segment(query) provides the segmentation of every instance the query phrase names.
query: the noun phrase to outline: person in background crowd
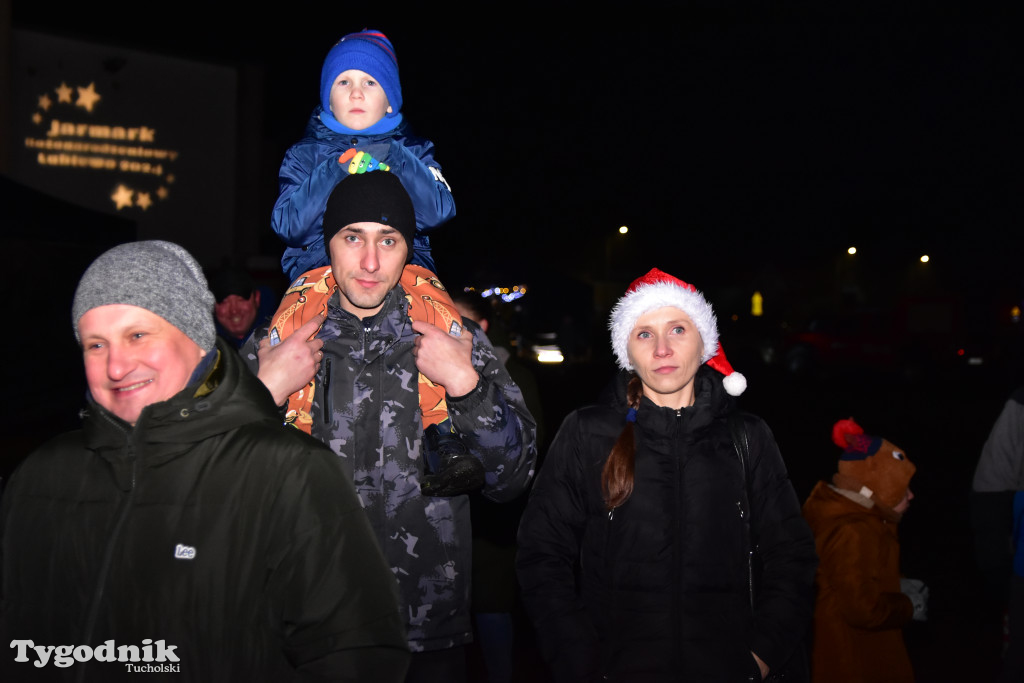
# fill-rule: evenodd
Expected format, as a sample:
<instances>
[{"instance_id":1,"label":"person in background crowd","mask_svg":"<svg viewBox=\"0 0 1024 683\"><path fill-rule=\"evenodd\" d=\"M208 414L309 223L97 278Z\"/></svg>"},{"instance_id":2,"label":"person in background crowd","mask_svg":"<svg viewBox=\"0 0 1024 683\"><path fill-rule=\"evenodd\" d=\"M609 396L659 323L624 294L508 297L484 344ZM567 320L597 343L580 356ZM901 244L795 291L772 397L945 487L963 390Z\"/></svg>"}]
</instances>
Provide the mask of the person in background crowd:
<instances>
[{"instance_id":1,"label":"person in background crowd","mask_svg":"<svg viewBox=\"0 0 1024 683\"><path fill-rule=\"evenodd\" d=\"M832 441L843 450L832 483L818 482L802 508L814 533L820 561L817 577L817 596L813 625L812 680L857 683L912 683L915 679L901 629L913 619L924 621L927 616L928 589L921 580L901 578L897 525L914 496L908 485L916 469L902 450L887 440L867 434L851 419L837 421L832 430Z\"/></svg>"},{"instance_id":2,"label":"person in background crowd","mask_svg":"<svg viewBox=\"0 0 1024 683\"><path fill-rule=\"evenodd\" d=\"M977 562L990 589L1000 604L1006 606L1005 620L1009 635L998 683L1018 682L1024 679L1024 387L1020 387L1008 398L992 427L977 464L972 484L971 503Z\"/></svg>"},{"instance_id":3,"label":"person in background crowd","mask_svg":"<svg viewBox=\"0 0 1024 683\"><path fill-rule=\"evenodd\" d=\"M516 534L525 502L525 494L510 502L496 503L479 494L470 494L470 503L473 537L471 602L475 633L486 668L488 683L508 683L514 679L515 668L516 612L518 600L518 584L515 573ZM516 358L505 344L505 334L499 325L492 324L491 306L475 292L456 292L451 296L454 304L464 319L473 320L487 334L497 356L501 359L510 375L522 391L527 406L537 423L537 443L544 444L543 414L537 381L530 369Z\"/></svg>"},{"instance_id":4,"label":"person in background crowd","mask_svg":"<svg viewBox=\"0 0 1024 683\"><path fill-rule=\"evenodd\" d=\"M258 324L266 321L273 312L274 302L267 288L258 287L248 272L241 267L225 266L212 272L208 278L210 287L215 299L214 311L217 334L238 349L250 336Z\"/></svg>"}]
</instances>

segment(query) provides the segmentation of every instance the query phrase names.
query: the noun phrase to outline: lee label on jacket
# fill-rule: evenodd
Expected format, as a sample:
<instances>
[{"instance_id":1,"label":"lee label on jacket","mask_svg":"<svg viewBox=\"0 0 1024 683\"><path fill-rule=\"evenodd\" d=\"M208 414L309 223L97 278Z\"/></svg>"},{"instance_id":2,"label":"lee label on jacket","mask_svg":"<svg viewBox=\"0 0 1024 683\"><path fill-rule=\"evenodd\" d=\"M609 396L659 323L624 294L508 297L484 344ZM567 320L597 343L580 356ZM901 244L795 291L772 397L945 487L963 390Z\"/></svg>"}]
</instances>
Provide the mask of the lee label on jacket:
<instances>
[{"instance_id":1,"label":"lee label on jacket","mask_svg":"<svg viewBox=\"0 0 1024 683\"><path fill-rule=\"evenodd\" d=\"M196 551L194 547L189 546L182 544L176 544L174 552L174 557L177 559L181 559L190 560L194 559L196 555Z\"/></svg>"}]
</instances>

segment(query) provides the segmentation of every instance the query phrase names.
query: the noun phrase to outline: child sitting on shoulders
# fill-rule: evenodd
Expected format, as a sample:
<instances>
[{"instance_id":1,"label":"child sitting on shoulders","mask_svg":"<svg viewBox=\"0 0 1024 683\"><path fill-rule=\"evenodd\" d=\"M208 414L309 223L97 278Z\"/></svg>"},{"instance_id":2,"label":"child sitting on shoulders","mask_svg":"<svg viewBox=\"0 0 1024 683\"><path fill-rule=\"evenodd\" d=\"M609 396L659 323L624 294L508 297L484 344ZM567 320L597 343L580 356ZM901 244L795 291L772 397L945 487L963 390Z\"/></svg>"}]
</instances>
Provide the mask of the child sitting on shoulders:
<instances>
[{"instance_id":1,"label":"child sitting on shoulders","mask_svg":"<svg viewBox=\"0 0 1024 683\"><path fill-rule=\"evenodd\" d=\"M365 30L344 36L328 53L322 67L319 104L313 111L302 139L287 150L279 172L279 195L272 213L272 228L287 245L282 258L282 269L291 282L311 268L328 265L322 238L322 220L327 198L338 183L349 174L385 171L396 174L413 200L416 222L412 263L436 272L427 233L455 216L454 199L435 159L433 142L411 135L401 113L402 96L395 50L386 36L379 31Z\"/></svg>"}]
</instances>

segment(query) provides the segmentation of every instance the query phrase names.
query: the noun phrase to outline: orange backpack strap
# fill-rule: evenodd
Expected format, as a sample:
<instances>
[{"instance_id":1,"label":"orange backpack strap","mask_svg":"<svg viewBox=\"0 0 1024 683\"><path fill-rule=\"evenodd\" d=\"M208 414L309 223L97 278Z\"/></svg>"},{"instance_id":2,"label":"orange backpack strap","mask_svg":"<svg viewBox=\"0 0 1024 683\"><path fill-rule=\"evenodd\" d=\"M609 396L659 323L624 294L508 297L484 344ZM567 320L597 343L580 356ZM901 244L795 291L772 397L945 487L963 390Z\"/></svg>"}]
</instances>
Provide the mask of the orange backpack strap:
<instances>
[{"instance_id":1,"label":"orange backpack strap","mask_svg":"<svg viewBox=\"0 0 1024 683\"><path fill-rule=\"evenodd\" d=\"M461 317L446 290L435 274L422 266L410 264L404 268L400 281L409 303L410 318L414 321L419 320L429 322L452 336L461 336L463 330ZM424 428L434 424L439 424L448 418L445 387L432 382L419 372L418 383L420 404Z\"/></svg>"},{"instance_id":2,"label":"orange backpack strap","mask_svg":"<svg viewBox=\"0 0 1024 683\"><path fill-rule=\"evenodd\" d=\"M295 280L285 293L277 312L273 316L269 336L271 345L277 345L318 313L326 314L328 302L336 287L331 268L326 266L308 271ZM455 336L462 336L462 319L445 288L432 272L420 266L410 264L405 267L400 282L406 294L411 319L426 321ZM419 399L424 427L442 422L448 418L445 389L419 373L418 378ZM284 422L307 433L311 433L312 417L311 412L315 386L315 377L308 385L289 396Z\"/></svg>"},{"instance_id":3,"label":"orange backpack strap","mask_svg":"<svg viewBox=\"0 0 1024 683\"><path fill-rule=\"evenodd\" d=\"M284 294L281 304L273 317L269 335L271 346L281 342L309 320L319 313L326 315L328 301L335 288L335 284L331 268L327 266L308 271L297 278ZM311 432L312 419L311 412L315 383L315 377L306 386L289 396L286 409L285 422L307 433Z\"/></svg>"}]
</instances>

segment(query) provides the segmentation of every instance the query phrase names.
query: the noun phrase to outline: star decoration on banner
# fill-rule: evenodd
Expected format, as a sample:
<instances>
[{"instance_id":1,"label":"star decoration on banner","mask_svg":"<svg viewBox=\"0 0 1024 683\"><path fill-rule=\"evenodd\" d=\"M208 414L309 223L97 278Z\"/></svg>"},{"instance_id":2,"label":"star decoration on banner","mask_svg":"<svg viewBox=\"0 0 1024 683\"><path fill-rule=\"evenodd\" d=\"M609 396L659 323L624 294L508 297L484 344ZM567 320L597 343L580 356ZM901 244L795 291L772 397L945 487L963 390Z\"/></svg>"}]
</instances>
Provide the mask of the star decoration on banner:
<instances>
[{"instance_id":1,"label":"star decoration on banner","mask_svg":"<svg viewBox=\"0 0 1024 683\"><path fill-rule=\"evenodd\" d=\"M96 102L100 101L101 97L95 90L95 84L94 82L85 87L86 88L80 87L77 88L79 96L76 106L81 106L87 111L91 113Z\"/></svg>"},{"instance_id":2,"label":"star decoration on banner","mask_svg":"<svg viewBox=\"0 0 1024 683\"><path fill-rule=\"evenodd\" d=\"M72 95L73 91L64 81L55 91L58 97L58 103L72 103Z\"/></svg>"},{"instance_id":3,"label":"star decoration on banner","mask_svg":"<svg viewBox=\"0 0 1024 683\"><path fill-rule=\"evenodd\" d=\"M129 188L122 184L120 184L111 198L115 203L117 210L132 206L132 192Z\"/></svg>"},{"instance_id":4,"label":"star decoration on banner","mask_svg":"<svg viewBox=\"0 0 1024 683\"><path fill-rule=\"evenodd\" d=\"M126 135L140 148L147 149L156 142L156 129L146 125L114 125L92 118L119 116L116 97L108 103L93 81L82 87L79 82L62 80L53 90L37 93L36 107L29 117L34 125L50 130L26 138L25 148L48 150L37 153L37 163L41 166L58 166L119 171L107 187L113 187L109 199L118 211L135 209L141 212L158 211L161 203L170 199L170 185L176 181L173 173L165 173L167 167L177 155L178 151L157 149L163 156L153 155L164 161L139 161L128 157L134 155L134 148L103 144L102 140L117 140ZM58 151L74 149L78 156L64 155ZM99 200L105 205L101 188ZM102 100L105 107L96 106Z\"/></svg>"}]
</instances>

